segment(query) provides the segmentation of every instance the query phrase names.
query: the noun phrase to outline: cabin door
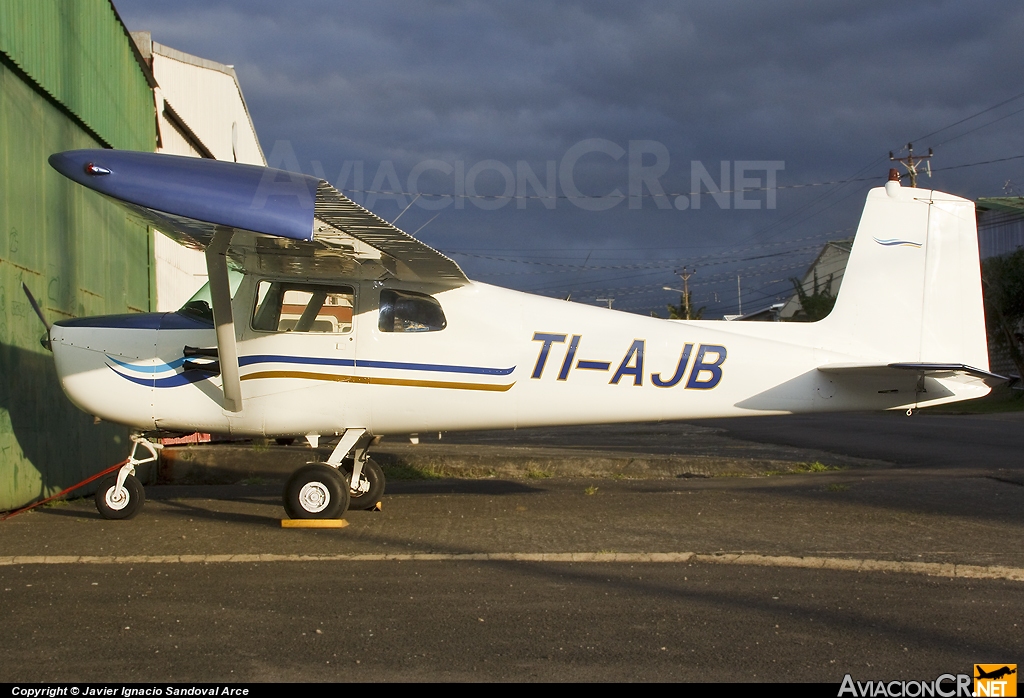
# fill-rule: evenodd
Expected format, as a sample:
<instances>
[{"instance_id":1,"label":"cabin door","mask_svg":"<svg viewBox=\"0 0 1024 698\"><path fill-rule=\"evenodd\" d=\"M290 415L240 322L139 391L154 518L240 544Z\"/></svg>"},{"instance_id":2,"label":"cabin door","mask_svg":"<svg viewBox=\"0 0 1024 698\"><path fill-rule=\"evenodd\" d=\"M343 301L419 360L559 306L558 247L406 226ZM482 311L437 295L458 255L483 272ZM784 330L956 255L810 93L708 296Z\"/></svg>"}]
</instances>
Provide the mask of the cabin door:
<instances>
[{"instance_id":1,"label":"cabin door","mask_svg":"<svg viewBox=\"0 0 1024 698\"><path fill-rule=\"evenodd\" d=\"M235 318L237 324L245 323L238 346L239 364L245 415L242 420L248 423L258 417L262 419L266 434L328 433L345 427L345 417L356 355L353 317L357 290L351 284L262 279L256 282L251 315Z\"/></svg>"}]
</instances>

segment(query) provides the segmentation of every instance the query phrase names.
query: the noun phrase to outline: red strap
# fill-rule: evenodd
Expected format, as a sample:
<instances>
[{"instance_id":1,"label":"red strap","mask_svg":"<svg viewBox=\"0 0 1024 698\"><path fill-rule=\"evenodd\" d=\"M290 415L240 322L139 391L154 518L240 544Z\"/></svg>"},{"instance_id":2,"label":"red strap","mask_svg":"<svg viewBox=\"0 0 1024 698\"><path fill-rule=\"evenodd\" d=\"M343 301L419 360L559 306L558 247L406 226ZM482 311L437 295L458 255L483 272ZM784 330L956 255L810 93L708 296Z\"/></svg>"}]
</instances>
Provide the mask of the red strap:
<instances>
[{"instance_id":1,"label":"red strap","mask_svg":"<svg viewBox=\"0 0 1024 698\"><path fill-rule=\"evenodd\" d=\"M69 492L81 487L109 473L122 467L130 460L126 459L58 493L47 498L17 510L8 513L0 517L0 521L4 521L16 515L27 511L58 498Z\"/></svg>"}]
</instances>

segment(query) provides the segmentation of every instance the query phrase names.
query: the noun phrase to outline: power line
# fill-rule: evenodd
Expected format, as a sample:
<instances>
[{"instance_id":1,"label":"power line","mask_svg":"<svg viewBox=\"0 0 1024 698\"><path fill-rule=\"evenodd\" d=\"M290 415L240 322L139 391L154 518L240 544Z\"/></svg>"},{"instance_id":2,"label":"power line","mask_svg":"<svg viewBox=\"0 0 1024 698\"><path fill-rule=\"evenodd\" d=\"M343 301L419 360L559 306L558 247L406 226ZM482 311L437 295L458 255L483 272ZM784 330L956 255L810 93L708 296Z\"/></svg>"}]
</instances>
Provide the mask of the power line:
<instances>
[{"instance_id":1,"label":"power line","mask_svg":"<svg viewBox=\"0 0 1024 698\"><path fill-rule=\"evenodd\" d=\"M342 192L388 196L403 196L495 200L505 199L510 200L596 200L638 198L675 198L681 196L693 197L708 193L700 191L670 192L658 194L646 193L637 194L573 195L556 194L552 195L497 195L467 194L356 189L342 188ZM849 179L773 186L747 187L740 189L723 189L714 194L730 194L774 190L811 188L863 181L881 181L879 177L865 177Z\"/></svg>"},{"instance_id":2,"label":"power line","mask_svg":"<svg viewBox=\"0 0 1024 698\"><path fill-rule=\"evenodd\" d=\"M971 167L1008 161L1024 158L1024 154L1003 158L951 166L942 168L938 168L931 170L934 172L938 172Z\"/></svg>"},{"instance_id":3,"label":"power line","mask_svg":"<svg viewBox=\"0 0 1024 698\"><path fill-rule=\"evenodd\" d=\"M921 141L972 119L1018 99L1024 96L1024 91L1006 100L995 105L982 110L942 128L912 140Z\"/></svg>"}]
</instances>

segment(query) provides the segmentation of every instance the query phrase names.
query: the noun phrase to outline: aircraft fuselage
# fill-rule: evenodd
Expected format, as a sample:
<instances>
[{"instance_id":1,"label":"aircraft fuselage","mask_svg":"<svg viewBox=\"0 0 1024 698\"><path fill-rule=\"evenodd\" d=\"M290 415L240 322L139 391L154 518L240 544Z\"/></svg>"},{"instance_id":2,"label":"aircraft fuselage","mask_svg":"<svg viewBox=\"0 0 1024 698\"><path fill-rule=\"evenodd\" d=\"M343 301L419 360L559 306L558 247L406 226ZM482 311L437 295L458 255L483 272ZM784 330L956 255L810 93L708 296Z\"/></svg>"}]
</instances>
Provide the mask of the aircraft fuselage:
<instances>
[{"instance_id":1,"label":"aircraft fuselage","mask_svg":"<svg viewBox=\"0 0 1024 698\"><path fill-rule=\"evenodd\" d=\"M380 434L868 409L893 409L916 405L922 398L916 376L887 377L875 390L864 390L863 380L845 380L816 371L819 365L840 363L850 357L828 343L827 320L816 324L662 320L531 295L478 283L438 292L410 283L311 279L302 288L351 289L351 308L339 325L322 306L317 312L322 331L279 330L259 318L258 295L274 278L247 273L234 295L233 308L244 409L233 413L222 408L220 376L185 354L185 347L216 348L213 323L182 313L100 317L57 322L51 335L58 371L67 394L83 411L142 430L196 431L242 435L339 434L355 426ZM381 295L389 290L432 297L443 311L443 328L397 327L382 308ZM295 307L291 323L301 322L301 307ZM933 390L931 399L943 402L943 391Z\"/></svg>"}]
</instances>

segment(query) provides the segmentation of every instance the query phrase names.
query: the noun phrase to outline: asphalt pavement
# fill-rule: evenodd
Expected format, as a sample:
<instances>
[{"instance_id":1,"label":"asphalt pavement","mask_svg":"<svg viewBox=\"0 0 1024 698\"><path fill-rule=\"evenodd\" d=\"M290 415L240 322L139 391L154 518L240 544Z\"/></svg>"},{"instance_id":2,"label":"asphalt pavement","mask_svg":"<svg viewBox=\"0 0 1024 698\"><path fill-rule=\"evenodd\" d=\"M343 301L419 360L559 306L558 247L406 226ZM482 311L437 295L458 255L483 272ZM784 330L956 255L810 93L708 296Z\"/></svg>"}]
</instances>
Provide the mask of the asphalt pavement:
<instances>
[{"instance_id":1,"label":"asphalt pavement","mask_svg":"<svg viewBox=\"0 0 1024 698\"><path fill-rule=\"evenodd\" d=\"M556 477L538 470L472 479L423 477L390 482L381 512L349 512L346 529L282 530L278 483L150 486L145 510L132 521L103 521L87 499L40 509L0 523L1 681L302 681L521 680L840 681L847 672L856 680L931 680L941 673L970 672L972 663L1018 662L1024 649L1024 550L1024 486L1020 484L1022 420L1014 416L838 416L698 423L679 444L652 446L661 424L629 429L544 430L442 437L448 447L545 448L605 453L607 457L651 452L679 458L775 454L768 460L806 462L809 453L849 460L841 469L639 477L605 474Z\"/></svg>"}]
</instances>

